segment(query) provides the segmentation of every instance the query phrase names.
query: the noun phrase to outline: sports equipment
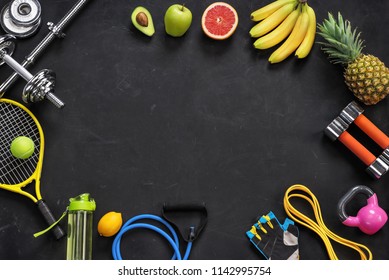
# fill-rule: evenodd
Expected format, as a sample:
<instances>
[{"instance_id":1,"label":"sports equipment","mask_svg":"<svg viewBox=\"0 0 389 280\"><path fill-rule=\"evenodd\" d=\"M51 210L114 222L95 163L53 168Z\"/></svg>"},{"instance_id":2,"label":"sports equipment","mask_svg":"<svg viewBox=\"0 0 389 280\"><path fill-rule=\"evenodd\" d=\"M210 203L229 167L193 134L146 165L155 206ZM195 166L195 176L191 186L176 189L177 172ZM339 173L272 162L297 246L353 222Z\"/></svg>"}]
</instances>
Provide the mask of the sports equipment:
<instances>
[{"instance_id":1,"label":"sports equipment","mask_svg":"<svg viewBox=\"0 0 389 280\"><path fill-rule=\"evenodd\" d=\"M66 35L63 32L63 30L70 22L81 10L90 0L78 0L74 6L70 9L60 21L56 24L49 22L47 24L50 31L40 42L32 51L29 55L27 55L21 65L24 69L26 69L35 62L37 57L44 51L55 38L62 38ZM7 90L12 86L19 77L18 73L14 72L0 85L0 97L2 97Z\"/></svg>"},{"instance_id":2,"label":"sports equipment","mask_svg":"<svg viewBox=\"0 0 389 280\"><path fill-rule=\"evenodd\" d=\"M303 185L299 184L296 184L291 186L286 190L283 201L285 211L290 218L301 225L304 226L318 234L318 235L322 240L327 250L328 255L331 260L337 260L339 259L331 242L333 241L345 246L358 252L361 260L371 260L373 257L371 251L366 246L338 236L327 228L324 222L319 202L315 195L311 191L310 189ZM292 205L291 201L296 201L298 198L306 201L312 208L314 215L309 215L309 217L305 214L307 211L300 212ZM311 216L315 217L316 221L310 218ZM300 206L303 204L296 204Z\"/></svg>"},{"instance_id":3,"label":"sports equipment","mask_svg":"<svg viewBox=\"0 0 389 280\"><path fill-rule=\"evenodd\" d=\"M0 22L1 26L6 33L14 36L17 38L26 38L31 36L37 33L41 24L41 7L39 1L35 0L13 0L13 1L5 5L1 11Z\"/></svg>"},{"instance_id":4,"label":"sports equipment","mask_svg":"<svg viewBox=\"0 0 389 280\"><path fill-rule=\"evenodd\" d=\"M39 1L37 0L24 0L22 1L18 0L14 0L9 4L10 16L12 20L15 24L17 24L27 26L35 25L36 23L40 21L41 11L41 6Z\"/></svg>"},{"instance_id":5,"label":"sports equipment","mask_svg":"<svg viewBox=\"0 0 389 280\"><path fill-rule=\"evenodd\" d=\"M366 172L376 179L380 178L389 171L389 137L386 135L367 118L361 113L365 110L354 101L352 101L342 110L338 117L335 118L326 128L324 132L333 141L338 140L342 143L360 159L367 167ZM346 131L353 122L367 135L383 149L383 152L377 157L373 154L364 146L350 134Z\"/></svg>"},{"instance_id":6,"label":"sports equipment","mask_svg":"<svg viewBox=\"0 0 389 280\"><path fill-rule=\"evenodd\" d=\"M30 157L33 153L35 148L34 142L29 137L23 136L19 136L12 141L10 147L11 152L14 157L21 159L26 159Z\"/></svg>"},{"instance_id":7,"label":"sports equipment","mask_svg":"<svg viewBox=\"0 0 389 280\"><path fill-rule=\"evenodd\" d=\"M134 229L147 229L156 232L166 239L174 250L174 253L171 259L174 260L187 260L190 255L193 243L197 238L207 223L207 210L204 204L191 203L177 204L169 204L165 203L162 210L162 217L150 214L145 214L137 215L125 222L116 236L112 245L112 255L115 260L123 260L120 247L121 247L121 240L123 235L127 232ZM180 240L179 235L186 243L186 248L183 257L180 251Z\"/></svg>"},{"instance_id":8,"label":"sports equipment","mask_svg":"<svg viewBox=\"0 0 389 280\"><path fill-rule=\"evenodd\" d=\"M36 117L24 106L14 101L7 99L0 99L0 188L23 195L32 200L37 206L49 226L55 224L56 220L42 197L40 189L40 180L43 162L44 152L44 136L43 131ZM34 141L35 149L33 154L27 159L18 159L12 156L9 148L11 143L16 137L22 135L30 138ZM66 234L58 224L51 229L58 240ZM35 180L35 196L29 192L22 189L31 183Z\"/></svg>"},{"instance_id":9,"label":"sports equipment","mask_svg":"<svg viewBox=\"0 0 389 280\"><path fill-rule=\"evenodd\" d=\"M0 65L4 64L4 63L11 67L16 73L25 79L27 83L23 90L22 96L24 103L40 101L46 98L54 104L58 108L63 108L65 104L57 97L54 95L55 81L56 76L52 70L46 69L41 70L37 74L33 75L11 57L12 54L15 47L15 42L14 44L15 37L7 34L8 35L0 36Z\"/></svg>"},{"instance_id":10,"label":"sports equipment","mask_svg":"<svg viewBox=\"0 0 389 280\"><path fill-rule=\"evenodd\" d=\"M340 64L345 67L344 74L345 82L348 87L353 93L355 97L366 105L373 105L384 99L389 93L389 70L380 59L372 55L362 53L363 47L363 42L360 38L360 33L356 33L356 29L352 30L350 22L344 19L339 11L337 21L331 13L328 13L328 19L325 19L322 24L318 24L319 33L325 40L325 42L318 42L323 45L323 50L328 56L331 62L335 64Z\"/></svg>"},{"instance_id":11,"label":"sports equipment","mask_svg":"<svg viewBox=\"0 0 389 280\"><path fill-rule=\"evenodd\" d=\"M287 218L282 225L271 210L268 214L262 215L246 234L250 241L261 253L268 260L299 260L299 249L298 242L299 232L293 221Z\"/></svg>"},{"instance_id":12,"label":"sports equipment","mask_svg":"<svg viewBox=\"0 0 389 280\"><path fill-rule=\"evenodd\" d=\"M283 61L293 53L299 58L304 58L308 56L314 44L316 31L316 18L315 13L312 7L308 6L307 0L277 0L251 13L251 21L259 22L250 29L249 33L251 37L256 39L253 45L256 49L262 50L271 48L284 41L281 46L272 53L269 59L269 63L277 63Z\"/></svg>"},{"instance_id":13,"label":"sports equipment","mask_svg":"<svg viewBox=\"0 0 389 280\"><path fill-rule=\"evenodd\" d=\"M235 9L230 5L226 3L222 2L215 2L207 7L202 16L202 28L205 34L209 37L216 40L223 40L229 38L235 31L238 25L238 15Z\"/></svg>"},{"instance_id":14,"label":"sports equipment","mask_svg":"<svg viewBox=\"0 0 389 280\"><path fill-rule=\"evenodd\" d=\"M125 223L115 238L112 247L112 255L115 260L123 260L120 247L121 241L122 236L127 232L134 229L139 229L139 228L152 230L158 233L166 239L174 250L174 253L171 259L174 260L188 260L192 247L192 242L188 242L183 258L180 251L180 244L178 236L176 232L172 226L164 219L158 216L150 214L141 214L130 219ZM164 227L168 229L167 231L162 230L161 228L151 223L141 222L137 222L141 220L150 220L155 223L156 222L160 223Z\"/></svg>"},{"instance_id":15,"label":"sports equipment","mask_svg":"<svg viewBox=\"0 0 389 280\"><path fill-rule=\"evenodd\" d=\"M351 189L339 200L338 205L338 215L342 223L347 226L353 227L357 227L363 232L370 235L374 234L378 231L384 226L388 219L386 212L379 206L377 196L371 189L366 186L362 185L358 185ZM367 205L366 205L358 210L358 214L355 216L347 216L346 210L348 203L353 199L360 194L367 196Z\"/></svg>"}]
</instances>

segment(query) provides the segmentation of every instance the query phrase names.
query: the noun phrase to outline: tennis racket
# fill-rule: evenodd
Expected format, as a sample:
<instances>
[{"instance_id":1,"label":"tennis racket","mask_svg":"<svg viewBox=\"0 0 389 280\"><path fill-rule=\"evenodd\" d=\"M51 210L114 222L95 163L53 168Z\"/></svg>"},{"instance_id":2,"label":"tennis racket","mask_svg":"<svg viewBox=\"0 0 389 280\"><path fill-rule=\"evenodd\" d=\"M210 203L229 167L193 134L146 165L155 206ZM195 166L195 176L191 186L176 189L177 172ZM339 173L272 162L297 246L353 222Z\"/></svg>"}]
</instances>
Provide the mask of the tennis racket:
<instances>
[{"instance_id":1,"label":"tennis racket","mask_svg":"<svg viewBox=\"0 0 389 280\"><path fill-rule=\"evenodd\" d=\"M36 117L24 106L12 100L0 98L0 188L26 196L35 203L49 226L56 222L56 220L46 203L42 198L40 188L40 181L44 155L44 136L43 131ZM13 156L10 150L11 143L17 136L26 136L33 140L35 146L33 154L28 159L19 159ZM51 229L58 240L66 234L58 224ZM35 196L23 189L35 180Z\"/></svg>"}]
</instances>

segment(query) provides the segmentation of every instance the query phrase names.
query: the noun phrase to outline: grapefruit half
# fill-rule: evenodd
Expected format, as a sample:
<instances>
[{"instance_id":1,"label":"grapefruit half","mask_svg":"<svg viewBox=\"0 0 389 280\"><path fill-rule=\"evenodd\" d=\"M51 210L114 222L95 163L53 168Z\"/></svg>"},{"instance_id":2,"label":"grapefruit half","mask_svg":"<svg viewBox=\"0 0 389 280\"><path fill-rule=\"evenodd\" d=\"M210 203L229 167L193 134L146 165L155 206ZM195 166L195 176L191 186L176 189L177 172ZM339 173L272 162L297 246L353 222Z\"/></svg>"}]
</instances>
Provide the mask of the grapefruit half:
<instances>
[{"instance_id":1,"label":"grapefruit half","mask_svg":"<svg viewBox=\"0 0 389 280\"><path fill-rule=\"evenodd\" d=\"M217 40L223 40L229 38L235 31L237 27L238 23L238 15L235 9L230 5L224 2L215 2L207 7L202 16L202 28L205 34L211 38Z\"/></svg>"}]
</instances>

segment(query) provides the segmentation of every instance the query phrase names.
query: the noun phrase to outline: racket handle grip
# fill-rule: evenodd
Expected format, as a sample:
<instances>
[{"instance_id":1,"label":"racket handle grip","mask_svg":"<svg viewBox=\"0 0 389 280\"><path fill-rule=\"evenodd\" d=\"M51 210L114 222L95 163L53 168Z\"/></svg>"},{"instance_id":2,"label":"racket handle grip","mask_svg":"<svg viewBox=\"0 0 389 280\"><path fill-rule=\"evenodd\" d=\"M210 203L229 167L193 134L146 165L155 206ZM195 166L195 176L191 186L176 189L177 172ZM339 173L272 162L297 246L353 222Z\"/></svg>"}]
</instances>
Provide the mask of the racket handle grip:
<instances>
[{"instance_id":1,"label":"racket handle grip","mask_svg":"<svg viewBox=\"0 0 389 280\"><path fill-rule=\"evenodd\" d=\"M38 208L48 224L49 225L55 224L56 220L54 217L54 216L48 206L43 200L40 200L37 202ZM64 231L60 226L58 223L57 225L52 228L51 230L55 236L57 240L65 236L66 235Z\"/></svg>"}]
</instances>

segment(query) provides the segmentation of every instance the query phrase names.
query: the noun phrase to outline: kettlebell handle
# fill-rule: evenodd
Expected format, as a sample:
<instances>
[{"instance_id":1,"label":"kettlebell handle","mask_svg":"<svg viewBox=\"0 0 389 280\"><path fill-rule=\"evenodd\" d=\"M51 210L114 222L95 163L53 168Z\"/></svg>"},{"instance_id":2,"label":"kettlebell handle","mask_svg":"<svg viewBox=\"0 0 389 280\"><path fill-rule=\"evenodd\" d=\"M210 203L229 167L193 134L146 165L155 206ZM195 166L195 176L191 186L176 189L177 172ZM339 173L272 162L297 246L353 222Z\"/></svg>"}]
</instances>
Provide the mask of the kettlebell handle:
<instances>
[{"instance_id":1,"label":"kettlebell handle","mask_svg":"<svg viewBox=\"0 0 389 280\"><path fill-rule=\"evenodd\" d=\"M358 185L349 190L343 197L339 200L337 209L339 217L343 223L349 216L347 214L345 210L346 205L358 194L363 194L367 196L368 198L373 197L374 193L371 189L366 186L362 185Z\"/></svg>"}]
</instances>

